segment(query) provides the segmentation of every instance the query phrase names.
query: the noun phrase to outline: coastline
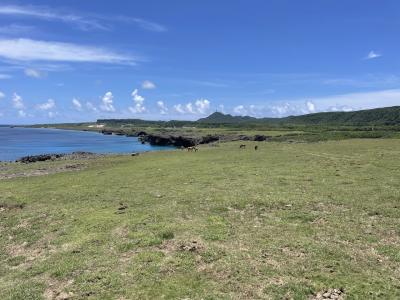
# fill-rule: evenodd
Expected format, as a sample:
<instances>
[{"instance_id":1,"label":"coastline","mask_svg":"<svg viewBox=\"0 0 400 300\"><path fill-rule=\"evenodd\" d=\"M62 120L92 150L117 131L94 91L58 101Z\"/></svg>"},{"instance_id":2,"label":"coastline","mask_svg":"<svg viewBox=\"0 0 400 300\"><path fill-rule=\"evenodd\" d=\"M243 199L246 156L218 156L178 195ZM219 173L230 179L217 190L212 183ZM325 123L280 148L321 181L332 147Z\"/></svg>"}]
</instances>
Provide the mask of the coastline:
<instances>
[{"instance_id":1,"label":"coastline","mask_svg":"<svg viewBox=\"0 0 400 300\"><path fill-rule=\"evenodd\" d=\"M206 134L202 135L192 134L175 134L156 132L147 132L143 130L127 130L108 127L87 127L83 128L74 126L45 126L34 125L30 126L22 126L26 128L43 128L65 130L69 130L91 132L96 132L105 135L116 135L130 137L136 137L144 144L148 144L154 146L162 146L189 147L203 144L207 144L219 142L242 141L267 141L273 138L273 136L257 134L253 135L241 134Z\"/></svg>"},{"instance_id":2,"label":"coastline","mask_svg":"<svg viewBox=\"0 0 400 300\"><path fill-rule=\"evenodd\" d=\"M136 155L140 153L155 151L161 151L174 149L175 148L167 144L166 147L147 144L146 145L133 135L116 136L110 139L106 137L102 137L102 133L97 130L78 130L70 128L19 126L2 126L7 128L0 136L10 140L10 144L6 144L0 148L1 153L0 158L0 162L7 163L19 162L24 163L28 163L40 161L50 161L65 157L74 159L79 156L105 156L117 154L120 155ZM48 136L53 137L59 142L47 142ZM46 137L44 143L42 143L42 129ZM16 144L15 140L22 140ZM21 147L27 151L20 150ZM69 132L64 136L64 132ZM34 135L36 138L31 139ZM94 141L93 145L90 141ZM33 130L32 133L28 130ZM69 144L70 139L72 144ZM24 136L28 137L26 140Z\"/></svg>"}]
</instances>

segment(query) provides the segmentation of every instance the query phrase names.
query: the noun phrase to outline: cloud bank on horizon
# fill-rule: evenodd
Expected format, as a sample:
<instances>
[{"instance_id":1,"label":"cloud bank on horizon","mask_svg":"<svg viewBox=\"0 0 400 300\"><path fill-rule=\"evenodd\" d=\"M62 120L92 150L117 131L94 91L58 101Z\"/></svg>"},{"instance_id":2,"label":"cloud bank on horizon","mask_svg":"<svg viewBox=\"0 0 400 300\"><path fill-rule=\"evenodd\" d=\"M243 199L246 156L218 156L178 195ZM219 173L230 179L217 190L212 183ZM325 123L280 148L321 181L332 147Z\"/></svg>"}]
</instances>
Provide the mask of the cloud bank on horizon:
<instances>
[{"instance_id":1,"label":"cloud bank on horizon","mask_svg":"<svg viewBox=\"0 0 400 300\"><path fill-rule=\"evenodd\" d=\"M400 8L400 3L392 1L392 9L383 6L378 8L369 0L362 6L363 19L357 18L360 9L359 5L342 2L337 5L322 3L314 4L313 8L324 21L320 22L306 9L295 9L312 4L298 3L269 3L257 0L251 5L247 3L232 3L227 0L215 2L207 1L196 3L160 2L157 10L153 10L150 3L125 3L118 5L100 0L96 6L88 2L60 7L50 0L41 0L24 4L11 0L0 5L0 123L25 123L91 121L98 118L197 119L216 111L238 115L248 115L256 117L279 117L328 111L346 111L400 105L399 43L394 43L400 30L392 25L398 21L392 13L394 7ZM378 23L380 32L368 30ZM230 13L223 8L229 5Z\"/></svg>"}]
</instances>

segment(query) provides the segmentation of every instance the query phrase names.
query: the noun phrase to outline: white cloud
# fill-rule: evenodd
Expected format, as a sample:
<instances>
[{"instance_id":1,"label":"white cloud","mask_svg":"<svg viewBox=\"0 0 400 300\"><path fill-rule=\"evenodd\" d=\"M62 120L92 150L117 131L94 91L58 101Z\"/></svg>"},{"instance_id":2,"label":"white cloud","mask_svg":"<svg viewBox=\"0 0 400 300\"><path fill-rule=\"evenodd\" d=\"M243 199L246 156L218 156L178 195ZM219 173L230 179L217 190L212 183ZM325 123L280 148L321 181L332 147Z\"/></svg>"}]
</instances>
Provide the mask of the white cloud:
<instances>
[{"instance_id":1,"label":"white cloud","mask_svg":"<svg viewBox=\"0 0 400 300\"><path fill-rule=\"evenodd\" d=\"M314 103L310 101L307 101L306 104L307 108L309 113L313 113L316 112L316 108Z\"/></svg>"},{"instance_id":2,"label":"white cloud","mask_svg":"<svg viewBox=\"0 0 400 300\"><path fill-rule=\"evenodd\" d=\"M349 112L355 110L355 109L346 105L333 105L335 106L331 106L326 109L326 111L336 112L339 111Z\"/></svg>"},{"instance_id":3,"label":"white cloud","mask_svg":"<svg viewBox=\"0 0 400 300\"><path fill-rule=\"evenodd\" d=\"M25 105L24 105L22 97L20 96L16 93L14 93L12 98L13 106L16 109L24 109L25 107Z\"/></svg>"},{"instance_id":4,"label":"white cloud","mask_svg":"<svg viewBox=\"0 0 400 300\"><path fill-rule=\"evenodd\" d=\"M200 100L196 100L195 104L197 109L197 112L201 114L207 114L210 108L210 101L206 99L198 99Z\"/></svg>"},{"instance_id":5,"label":"white cloud","mask_svg":"<svg viewBox=\"0 0 400 300\"><path fill-rule=\"evenodd\" d=\"M182 114L186 113L185 112L185 110L181 104L176 104L178 105L174 105L174 110L179 113Z\"/></svg>"},{"instance_id":6,"label":"white cloud","mask_svg":"<svg viewBox=\"0 0 400 300\"><path fill-rule=\"evenodd\" d=\"M97 108L90 102L86 102L86 108L90 111L97 112Z\"/></svg>"},{"instance_id":7,"label":"white cloud","mask_svg":"<svg viewBox=\"0 0 400 300\"><path fill-rule=\"evenodd\" d=\"M137 89L135 89L131 94L133 100L135 105L134 107L129 107L128 109L133 113L142 113L146 111L146 109L144 105L144 97L140 96Z\"/></svg>"},{"instance_id":8,"label":"white cloud","mask_svg":"<svg viewBox=\"0 0 400 300\"><path fill-rule=\"evenodd\" d=\"M37 18L52 21L59 21L72 24L78 27L83 30L100 29L106 30L109 29L98 21L93 19L84 18L80 16L71 14L63 13L58 13L49 9L44 7L24 6L0 6L0 14L5 15L19 16L26 17Z\"/></svg>"},{"instance_id":9,"label":"white cloud","mask_svg":"<svg viewBox=\"0 0 400 300\"><path fill-rule=\"evenodd\" d=\"M190 102L185 105L180 104L174 105L174 110L179 113L182 114L186 113L191 114L206 114L209 112L210 106L210 101L206 99L198 99L200 100L196 100L194 104Z\"/></svg>"},{"instance_id":10,"label":"white cloud","mask_svg":"<svg viewBox=\"0 0 400 300\"><path fill-rule=\"evenodd\" d=\"M187 102L186 107L187 112L192 113L190 114L194 114L196 113L193 107L192 103L188 103Z\"/></svg>"},{"instance_id":11,"label":"white cloud","mask_svg":"<svg viewBox=\"0 0 400 300\"><path fill-rule=\"evenodd\" d=\"M40 110L48 110L53 109L56 105L55 101L52 99L48 99L48 101L44 103L37 105L37 108Z\"/></svg>"},{"instance_id":12,"label":"white cloud","mask_svg":"<svg viewBox=\"0 0 400 300\"><path fill-rule=\"evenodd\" d=\"M30 26L23 25L17 24L8 24L10 25L0 26L0 34L7 35L17 35L29 33L33 31L34 31L34 27Z\"/></svg>"},{"instance_id":13,"label":"white cloud","mask_svg":"<svg viewBox=\"0 0 400 300\"><path fill-rule=\"evenodd\" d=\"M272 106L265 109L267 112L272 113L273 116L280 117L291 115L297 115L315 113L317 112L315 103L313 103L317 100L312 100L314 101L306 101L305 103L302 101L285 102L285 103Z\"/></svg>"},{"instance_id":14,"label":"white cloud","mask_svg":"<svg viewBox=\"0 0 400 300\"><path fill-rule=\"evenodd\" d=\"M1 99L5 98L5 94L4 93L0 91L0 99Z\"/></svg>"},{"instance_id":15,"label":"white cloud","mask_svg":"<svg viewBox=\"0 0 400 300\"><path fill-rule=\"evenodd\" d=\"M12 76L8 74L0 74L0 80L4 79L8 79L12 78Z\"/></svg>"},{"instance_id":16,"label":"white cloud","mask_svg":"<svg viewBox=\"0 0 400 300\"><path fill-rule=\"evenodd\" d=\"M157 32L163 32L167 31L167 28L164 26L154 22L152 22L138 18L132 18L131 21L135 23L141 27L142 28L146 30Z\"/></svg>"},{"instance_id":17,"label":"white cloud","mask_svg":"<svg viewBox=\"0 0 400 300\"><path fill-rule=\"evenodd\" d=\"M138 18L134 18L122 16L104 16L98 15L90 17L74 14L63 11L56 11L47 7L41 6L29 6L5 5L0 7L0 15L8 15L35 18L50 21L58 21L70 24L82 30L109 30L113 27L107 24L107 22L117 22L132 23L146 30L156 32L163 32L168 31L166 27L157 23Z\"/></svg>"},{"instance_id":18,"label":"white cloud","mask_svg":"<svg viewBox=\"0 0 400 300\"><path fill-rule=\"evenodd\" d=\"M29 69L25 69L24 72L26 76L39 79L40 78L43 76L41 72L37 70L28 68Z\"/></svg>"},{"instance_id":19,"label":"white cloud","mask_svg":"<svg viewBox=\"0 0 400 300\"><path fill-rule=\"evenodd\" d=\"M365 59L373 59L381 57L382 55L373 51L370 51L366 57Z\"/></svg>"},{"instance_id":20,"label":"white cloud","mask_svg":"<svg viewBox=\"0 0 400 300\"><path fill-rule=\"evenodd\" d=\"M239 105L235 107L234 106L233 112L238 115L246 115L247 113L247 111L245 107L243 106L245 105Z\"/></svg>"},{"instance_id":21,"label":"white cloud","mask_svg":"<svg viewBox=\"0 0 400 300\"><path fill-rule=\"evenodd\" d=\"M82 105L78 99L74 98L72 99L72 103L75 109L79 111L83 110L82 109Z\"/></svg>"},{"instance_id":22,"label":"white cloud","mask_svg":"<svg viewBox=\"0 0 400 300\"><path fill-rule=\"evenodd\" d=\"M102 105L101 103L100 108L102 111L111 112L115 112L115 108L113 105L113 97L112 92L106 92L104 96L102 98Z\"/></svg>"},{"instance_id":23,"label":"white cloud","mask_svg":"<svg viewBox=\"0 0 400 300\"><path fill-rule=\"evenodd\" d=\"M127 64L134 64L134 58L116 53L112 51L95 47L66 43L47 41L43 41L27 39L0 39L0 57L10 60L23 61L53 61L76 62L93 62L104 63Z\"/></svg>"},{"instance_id":24,"label":"white cloud","mask_svg":"<svg viewBox=\"0 0 400 300\"><path fill-rule=\"evenodd\" d=\"M152 82L148 80L144 80L146 81L142 82L142 88L145 89L155 89L156 87L156 85Z\"/></svg>"},{"instance_id":25,"label":"white cloud","mask_svg":"<svg viewBox=\"0 0 400 300\"><path fill-rule=\"evenodd\" d=\"M23 118L27 116L26 112L23 110L19 110L18 112L18 116Z\"/></svg>"},{"instance_id":26,"label":"white cloud","mask_svg":"<svg viewBox=\"0 0 400 300\"><path fill-rule=\"evenodd\" d=\"M163 101L157 101L157 107L159 108L160 112L160 113L164 115L168 113L168 108L166 106Z\"/></svg>"}]
</instances>

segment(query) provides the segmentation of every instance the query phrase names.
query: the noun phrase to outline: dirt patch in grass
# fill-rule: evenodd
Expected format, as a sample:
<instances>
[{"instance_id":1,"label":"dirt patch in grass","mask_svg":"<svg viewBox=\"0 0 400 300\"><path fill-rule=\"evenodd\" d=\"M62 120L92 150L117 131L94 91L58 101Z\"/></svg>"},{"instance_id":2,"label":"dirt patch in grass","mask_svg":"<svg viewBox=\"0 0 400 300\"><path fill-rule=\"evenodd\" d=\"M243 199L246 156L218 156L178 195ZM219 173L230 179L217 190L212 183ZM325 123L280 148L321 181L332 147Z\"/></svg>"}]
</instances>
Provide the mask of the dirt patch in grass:
<instances>
[{"instance_id":1,"label":"dirt patch in grass","mask_svg":"<svg viewBox=\"0 0 400 300\"><path fill-rule=\"evenodd\" d=\"M64 291L64 289L73 284L74 280L63 281L59 281L54 279L50 279L46 282L48 286L43 295L44 299L49 300L64 300L72 298L75 295L71 292L68 293Z\"/></svg>"},{"instance_id":2,"label":"dirt patch in grass","mask_svg":"<svg viewBox=\"0 0 400 300\"><path fill-rule=\"evenodd\" d=\"M199 239L193 239L189 241L181 240L166 240L163 244L159 246L159 249L166 254L170 254L174 252L181 251L197 253L204 251L205 247L204 243Z\"/></svg>"},{"instance_id":3,"label":"dirt patch in grass","mask_svg":"<svg viewBox=\"0 0 400 300\"><path fill-rule=\"evenodd\" d=\"M57 167L41 168L19 172L20 171L4 174L0 174L0 180L16 178L21 177L26 177L39 176L58 173L62 172L71 171L76 171L81 170L87 167L85 164L79 163L75 163L77 164L65 164L67 165Z\"/></svg>"}]
</instances>

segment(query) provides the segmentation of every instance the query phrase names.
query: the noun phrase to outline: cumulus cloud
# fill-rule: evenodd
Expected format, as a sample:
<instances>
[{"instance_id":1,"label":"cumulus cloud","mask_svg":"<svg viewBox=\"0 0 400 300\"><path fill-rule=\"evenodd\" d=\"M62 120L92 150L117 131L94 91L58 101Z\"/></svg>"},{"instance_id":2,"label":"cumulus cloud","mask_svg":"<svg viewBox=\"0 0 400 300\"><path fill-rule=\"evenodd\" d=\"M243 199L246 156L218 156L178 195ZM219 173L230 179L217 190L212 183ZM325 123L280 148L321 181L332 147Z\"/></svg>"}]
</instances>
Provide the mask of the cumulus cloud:
<instances>
[{"instance_id":1,"label":"cumulus cloud","mask_svg":"<svg viewBox=\"0 0 400 300\"><path fill-rule=\"evenodd\" d=\"M307 108L309 113L314 113L316 112L316 108L314 103L310 101L307 101L306 104Z\"/></svg>"},{"instance_id":2,"label":"cumulus cloud","mask_svg":"<svg viewBox=\"0 0 400 300\"><path fill-rule=\"evenodd\" d=\"M27 115L25 111L23 110L19 110L18 112L18 116L22 118L26 117Z\"/></svg>"},{"instance_id":3,"label":"cumulus cloud","mask_svg":"<svg viewBox=\"0 0 400 300\"><path fill-rule=\"evenodd\" d=\"M210 101L206 99L198 99L200 100L196 100L195 105L198 113L203 114L207 114L210 108Z\"/></svg>"},{"instance_id":4,"label":"cumulus cloud","mask_svg":"<svg viewBox=\"0 0 400 300\"><path fill-rule=\"evenodd\" d=\"M104 96L102 98L102 105L101 103L100 108L102 111L109 112L115 112L115 108L113 105L113 96L112 92L106 92Z\"/></svg>"},{"instance_id":5,"label":"cumulus cloud","mask_svg":"<svg viewBox=\"0 0 400 300\"><path fill-rule=\"evenodd\" d=\"M72 99L72 103L75 109L79 111L83 110L82 109L82 105L80 101L78 99L74 98Z\"/></svg>"},{"instance_id":6,"label":"cumulus cloud","mask_svg":"<svg viewBox=\"0 0 400 300\"><path fill-rule=\"evenodd\" d=\"M366 57L364 58L367 59L373 59L381 57L382 55L373 51L370 51Z\"/></svg>"},{"instance_id":7,"label":"cumulus cloud","mask_svg":"<svg viewBox=\"0 0 400 300\"><path fill-rule=\"evenodd\" d=\"M157 101L157 107L159 108L160 112L160 113L164 115L168 113L168 108L166 106L163 101Z\"/></svg>"},{"instance_id":8,"label":"cumulus cloud","mask_svg":"<svg viewBox=\"0 0 400 300\"><path fill-rule=\"evenodd\" d=\"M0 55L3 59L19 61L52 61L75 62L96 62L103 63L126 64L133 64L135 59L129 56L116 53L112 51L96 47L80 45L70 43L66 43L25 39L0 39Z\"/></svg>"},{"instance_id":9,"label":"cumulus cloud","mask_svg":"<svg viewBox=\"0 0 400 300\"><path fill-rule=\"evenodd\" d=\"M37 108L40 110L48 110L53 109L56 105L55 101L52 99L48 99L48 101L44 103L37 105Z\"/></svg>"},{"instance_id":10,"label":"cumulus cloud","mask_svg":"<svg viewBox=\"0 0 400 300\"><path fill-rule=\"evenodd\" d=\"M24 72L26 76L38 79L42 77L43 75L40 71L33 69L27 68L29 69L25 69Z\"/></svg>"},{"instance_id":11,"label":"cumulus cloud","mask_svg":"<svg viewBox=\"0 0 400 300\"><path fill-rule=\"evenodd\" d=\"M97 112L97 108L90 102L86 102L86 108L90 111Z\"/></svg>"},{"instance_id":12,"label":"cumulus cloud","mask_svg":"<svg viewBox=\"0 0 400 300\"><path fill-rule=\"evenodd\" d=\"M13 106L16 109L24 109L25 107L22 97L16 93L14 93L12 98Z\"/></svg>"},{"instance_id":13,"label":"cumulus cloud","mask_svg":"<svg viewBox=\"0 0 400 300\"><path fill-rule=\"evenodd\" d=\"M4 93L0 91L0 99L1 99L5 98L5 94Z\"/></svg>"},{"instance_id":14,"label":"cumulus cloud","mask_svg":"<svg viewBox=\"0 0 400 300\"><path fill-rule=\"evenodd\" d=\"M287 102L280 104L275 105L267 108L267 111L271 111L273 116L281 117L291 115L308 114L317 112L315 103L311 101L302 102L301 101L297 102Z\"/></svg>"},{"instance_id":15,"label":"cumulus cloud","mask_svg":"<svg viewBox=\"0 0 400 300\"><path fill-rule=\"evenodd\" d=\"M133 113L142 113L146 111L146 109L144 105L144 97L140 96L137 89L136 89L131 93L132 99L134 102L134 107L129 107L128 109Z\"/></svg>"},{"instance_id":16,"label":"cumulus cloud","mask_svg":"<svg viewBox=\"0 0 400 300\"><path fill-rule=\"evenodd\" d=\"M195 114L196 112L194 108L193 109L193 104L191 103L187 103L186 105L186 109L188 113Z\"/></svg>"},{"instance_id":17,"label":"cumulus cloud","mask_svg":"<svg viewBox=\"0 0 400 300\"><path fill-rule=\"evenodd\" d=\"M233 112L238 115L246 115L247 113L247 109L243 106L245 105L239 105L235 107L234 106Z\"/></svg>"},{"instance_id":18,"label":"cumulus cloud","mask_svg":"<svg viewBox=\"0 0 400 300\"><path fill-rule=\"evenodd\" d=\"M182 114L186 113L191 114L207 114L209 111L211 102L209 100L205 99L199 99L194 102L194 105L191 101L185 105L180 104L174 105L174 110L179 113Z\"/></svg>"},{"instance_id":19,"label":"cumulus cloud","mask_svg":"<svg viewBox=\"0 0 400 300\"><path fill-rule=\"evenodd\" d=\"M174 110L179 113L182 114L186 113L185 112L185 110L183 106L181 105L183 104L176 104L178 105L174 105Z\"/></svg>"},{"instance_id":20,"label":"cumulus cloud","mask_svg":"<svg viewBox=\"0 0 400 300\"><path fill-rule=\"evenodd\" d=\"M146 81L142 82L142 88L145 89L155 89L156 87L156 85L152 82L148 80L144 80Z\"/></svg>"}]
</instances>

